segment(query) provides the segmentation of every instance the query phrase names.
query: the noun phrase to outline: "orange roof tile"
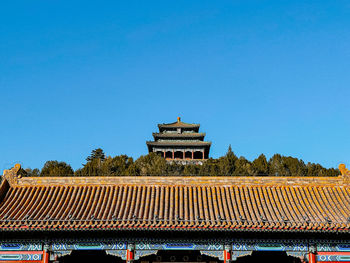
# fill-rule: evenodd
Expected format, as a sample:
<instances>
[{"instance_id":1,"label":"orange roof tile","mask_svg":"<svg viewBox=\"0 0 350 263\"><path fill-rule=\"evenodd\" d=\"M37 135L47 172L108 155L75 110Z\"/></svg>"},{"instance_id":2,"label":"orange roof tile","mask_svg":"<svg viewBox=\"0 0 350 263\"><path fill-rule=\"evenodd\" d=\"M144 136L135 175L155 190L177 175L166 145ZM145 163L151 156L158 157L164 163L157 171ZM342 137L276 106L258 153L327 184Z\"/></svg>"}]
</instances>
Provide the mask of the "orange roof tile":
<instances>
[{"instance_id":1,"label":"orange roof tile","mask_svg":"<svg viewBox=\"0 0 350 263\"><path fill-rule=\"evenodd\" d=\"M0 230L80 230L89 229L110 230L123 229L196 230L214 230L309 231L349 232L350 227L350 185L345 177L326 178L266 177L26 177L20 178L17 167L6 171L0 189Z\"/></svg>"}]
</instances>

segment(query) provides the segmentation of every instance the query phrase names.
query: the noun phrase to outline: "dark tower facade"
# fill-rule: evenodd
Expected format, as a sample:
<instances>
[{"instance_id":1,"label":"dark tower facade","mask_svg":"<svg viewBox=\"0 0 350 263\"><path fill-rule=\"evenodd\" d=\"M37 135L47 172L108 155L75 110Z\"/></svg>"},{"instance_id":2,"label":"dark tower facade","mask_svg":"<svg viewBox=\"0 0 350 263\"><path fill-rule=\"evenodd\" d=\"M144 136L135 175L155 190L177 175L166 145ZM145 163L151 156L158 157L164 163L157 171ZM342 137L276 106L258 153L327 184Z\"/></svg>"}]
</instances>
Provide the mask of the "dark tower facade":
<instances>
[{"instance_id":1,"label":"dark tower facade","mask_svg":"<svg viewBox=\"0 0 350 263\"><path fill-rule=\"evenodd\" d=\"M182 122L179 116L176 122L164 124L158 124L159 132L157 133L153 133L154 141L147 141L148 151L151 152L155 152L162 156L169 161L174 161L184 163L201 163L209 157L211 142L204 141L205 133L199 133L200 124L193 124Z\"/></svg>"}]
</instances>

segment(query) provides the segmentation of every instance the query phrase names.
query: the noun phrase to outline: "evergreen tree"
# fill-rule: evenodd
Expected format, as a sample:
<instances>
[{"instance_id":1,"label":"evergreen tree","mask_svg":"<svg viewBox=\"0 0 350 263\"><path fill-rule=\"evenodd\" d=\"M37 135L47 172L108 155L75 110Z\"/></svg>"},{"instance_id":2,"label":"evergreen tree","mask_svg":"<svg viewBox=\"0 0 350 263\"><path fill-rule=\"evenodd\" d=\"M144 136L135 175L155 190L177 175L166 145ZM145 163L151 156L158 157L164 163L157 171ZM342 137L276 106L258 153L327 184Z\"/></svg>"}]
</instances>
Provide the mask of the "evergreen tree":
<instances>
[{"instance_id":1,"label":"evergreen tree","mask_svg":"<svg viewBox=\"0 0 350 263\"><path fill-rule=\"evenodd\" d=\"M252 162L253 175L268 175L269 169L267 160L265 155L263 154L262 153L259 157Z\"/></svg>"},{"instance_id":2,"label":"evergreen tree","mask_svg":"<svg viewBox=\"0 0 350 263\"><path fill-rule=\"evenodd\" d=\"M217 164L220 176L221 175L233 175L234 173L235 168L235 164L238 158L234 153L232 150L231 146L230 144L227 152L225 156L219 158Z\"/></svg>"},{"instance_id":3,"label":"evergreen tree","mask_svg":"<svg viewBox=\"0 0 350 263\"><path fill-rule=\"evenodd\" d=\"M284 163L281 155L279 154L274 154L270 159L268 163L269 169L269 175L272 176L284 176L288 174L287 170Z\"/></svg>"},{"instance_id":4,"label":"evergreen tree","mask_svg":"<svg viewBox=\"0 0 350 263\"><path fill-rule=\"evenodd\" d=\"M99 176L108 175L109 173L102 169L103 165L103 161L104 162L106 158L105 154L101 148L97 148L97 149L92 150L91 154L86 158L87 163L83 165L84 167L79 169L75 171L75 175L78 176Z\"/></svg>"},{"instance_id":5,"label":"evergreen tree","mask_svg":"<svg viewBox=\"0 0 350 263\"><path fill-rule=\"evenodd\" d=\"M203 163L203 165L200 165L199 171L199 175L204 176L218 176L220 175L219 164L218 166L218 161L217 159L209 158L208 160Z\"/></svg>"},{"instance_id":6,"label":"evergreen tree","mask_svg":"<svg viewBox=\"0 0 350 263\"><path fill-rule=\"evenodd\" d=\"M91 160L99 159L100 161L104 161L106 156L105 155L102 149L100 148L96 148L98 149L95 149L91 152L90 157L89 155L86 159L87 162L93 161Z\"/></svg>"},{"instance_id":7,"label":"evergreen tree","mask_svg":"<svg viewBox=\"0 0 350 263\"><path fill-rule=\"evenodd\" d=\"M253 175L253 168L250 162L245 158L241 156L241 157L236 160L235 165L235 169L233 175L238 176L249 176Z\"/></svg>"},{"instance_id":8,"label":"evergreen tree","mask_svg":"<svg viewBox=\"0 0 350 263\"><path fill-rule=\"evenodd\" d=\"M328 169L323 167L319 164L309 163L305 164L302 160L288 156L283 156L279 154L275 154L268 161L263 153L252 162L243 157L237 158L232 149L230 144L225 155L217 159L210 158L202 163L204 165L183 165L175 162L169 163L162 157L154 153L142 156L134 162L133 158L123 155L112 157L106 157L102 149L100 148L93 150L90 155L86 158L87 162L83 167L79 169L74 173L70 165L66 164L65 162L51 161L46 162L40 173L39 169L29 169L23 170L23 176L70 176L74 174L77 176L119 176L142 175L179 176L183 175L218 176L250 176L254 175L287 176L339 176L340 170L332 168Z\"/></svg>"},{"instance_id":9,"label":"evergreen tree","mask_svg":"<svg viewBox=\"0 0 350 263\"><path fill-rule=\"evenodd\" d=\"M136 168L138 175L164 175L166 174L167 166L166 160L162 157L153 152L146 155L142 156L135 161Z\"/></svg>"},{"instance_id":10,"label":"evergreen tree","mask_svg":"<svg viewBox=\"0 0 350 263\"><path fill-rule=\"evenodd\" d=\"M236 155L234 153L232 150L231 144L230 144L227 151L226 156L227 157L233 159L237 159Z\"/></svg>"},{"instance_id":11,"label":"evergreen tree","mask_svg":"<svg viewBox=\"0 0 350 263\"><path fill-rule=\"evenodd\" d=\"M93 159L85 164L84 164L83 168L81 168L75 171L75 175L78 176L100 176L104 175L101 171L101 163L100 159Z\"/></svg>"},{"instance_id":12,"label":"evergreen tree","mask_svg":"<svg viewBox=\"0 0 350 263\"><path fill-rule=\"evenodd\" d=\"M328 169L324 168L326 171L326 176L337 176L341 174L339 170L339 169L330 168Z\"/></svg>"},{"instance_id":13,"label":"evergreen tree","mask_svg":"<svg viewBox=\"0 0 350 263\"><path fill-rule=\"evenodd\" d=\"M36 168L35 169L27 168L26 170L25 168L26 176L31 177L35 177L40 176L40 170Z\"/></svg>"},{"instance_id":14,"label":"evergreen tree","mask_svg":"<svg viewBox=\"0 0 350 263\"><path fill-rule=\"evenodd\" d=\"M199 174L199 168L201 168L197 165L189 164L190 165L185 165L183 171L183 175L190 176L194 176Z\"/></svg>"},{"instance_id":15,"label":"evergreen tree","mask_svg":"<svg viewBox=\"0 0 350 263\"><path fill-rule=\"evenodd\" d=\"M68 164L64 162L52 161L47 161L44 165L41 171L40 176L73 176L74 174L74 172L71 166Z\"/></svg>"},{"instance_id":16,"label":"evergreen tree","mask_svg":"<svg viewBox=\"0 0 350 263\"><path fill-rule=\"evenodd\" d=\"M283 156L282 159L283 164L286 169L286 176L305 176L306 174L306 167L303 161L296 158L290 157L291 156L287 157Z\"/></svg>"},{"instance_id":17,"label":"evergreen tree","mask_svg":"<svg viewBox=\"0 0 350 263\"><path fill-rule=\"evenodd\" d=\"M307 163L306 168L305 168L307 176L336 176L340 175L340 171L337 169L332 168L328 169L327 169L323 167L320 164L310 163L311 162Z\"/></svg>"},{"instance_id":18,"label":"evergreen tree","mask_svg":"<svg viewBox=\"0 0 350 263\"><path fill-rule=\"evenodd\" d=\"M133 165L133 158L129 157L126 155L118 155L120 156L110 157L110 156L105 159L102 165L100 173L103 175L112 176L119 176L128 175L132 174L131 169Z\"/></svg>"}]
</instances>

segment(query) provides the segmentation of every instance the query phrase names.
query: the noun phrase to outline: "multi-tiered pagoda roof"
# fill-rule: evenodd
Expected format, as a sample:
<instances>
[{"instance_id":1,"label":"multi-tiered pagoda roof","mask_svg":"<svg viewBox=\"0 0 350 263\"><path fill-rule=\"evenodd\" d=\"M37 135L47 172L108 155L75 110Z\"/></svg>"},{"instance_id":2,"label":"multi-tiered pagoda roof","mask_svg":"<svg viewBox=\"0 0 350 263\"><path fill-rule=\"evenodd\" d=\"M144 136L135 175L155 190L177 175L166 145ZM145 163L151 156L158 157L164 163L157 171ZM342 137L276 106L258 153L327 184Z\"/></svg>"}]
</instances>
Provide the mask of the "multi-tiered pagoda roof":
<instances>
[{"instance_id":1,"label":"multi-tiered pagoda roof","mask_svg":"<svg viewBox=\"0 0 350 263\"><path fill-rule=\"evenodd\" d=\"M204 141L205 133L199 133L200 124L194 124L186 123L181 121L180 117L178 117L177 121L172 123L164 124L158 124L159 132L157 133L153 133L154 141L146 141L148 148L149 152L155 152L159 154L165 158L170 161L177 160L184 162L200 162L203 160L208 159L211 142Z\"/></svg>"}]
</instances>

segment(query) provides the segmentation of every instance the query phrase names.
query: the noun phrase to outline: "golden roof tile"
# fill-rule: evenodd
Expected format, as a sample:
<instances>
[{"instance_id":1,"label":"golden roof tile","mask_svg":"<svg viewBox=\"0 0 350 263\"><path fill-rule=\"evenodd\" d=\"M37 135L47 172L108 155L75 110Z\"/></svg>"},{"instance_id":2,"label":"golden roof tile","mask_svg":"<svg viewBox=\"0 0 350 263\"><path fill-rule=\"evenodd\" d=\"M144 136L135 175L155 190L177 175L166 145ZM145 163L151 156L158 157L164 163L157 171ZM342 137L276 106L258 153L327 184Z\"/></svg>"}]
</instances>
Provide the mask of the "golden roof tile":
<instances>
[{"instance_id":1,"label":"golden roof tile","mask_svg":"<svg viewBox=\"0 0 350 263\"><path fill-rule=\"evenodd\" d=\"M319 231L350 231L350 185L346 176L328 178L304 177L167 177L163 176L139 177L18 177L19 166L6 172L0 188L0 230L65 230L103 229L107 230L126 229L166 229L176 231L177 229L220 230L302 231L306 230Z\"/></svg>"}]
</instances>

